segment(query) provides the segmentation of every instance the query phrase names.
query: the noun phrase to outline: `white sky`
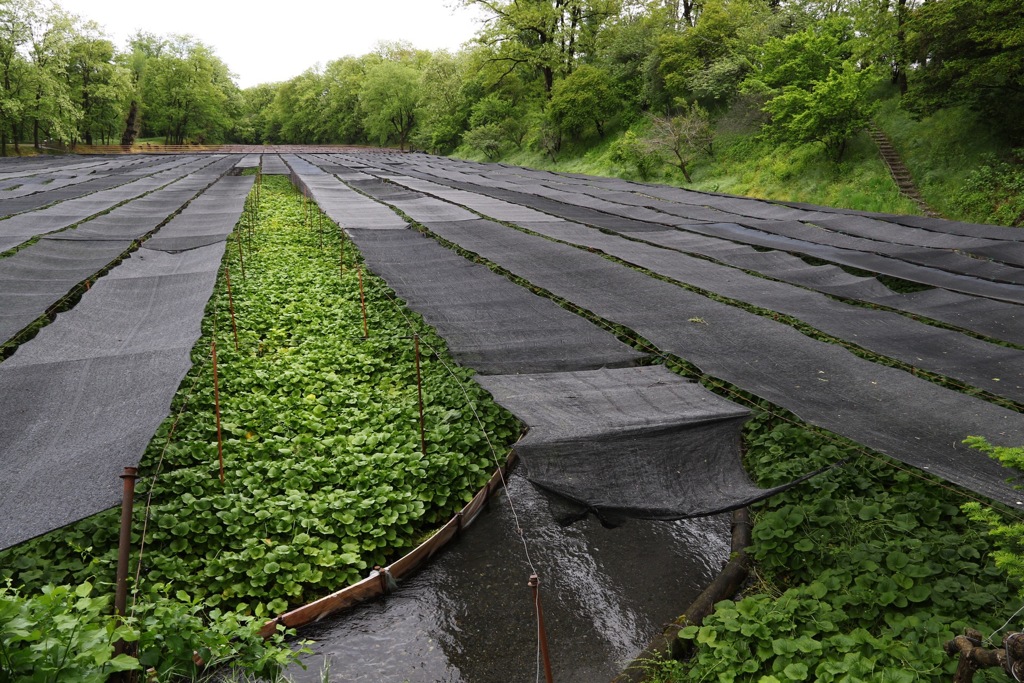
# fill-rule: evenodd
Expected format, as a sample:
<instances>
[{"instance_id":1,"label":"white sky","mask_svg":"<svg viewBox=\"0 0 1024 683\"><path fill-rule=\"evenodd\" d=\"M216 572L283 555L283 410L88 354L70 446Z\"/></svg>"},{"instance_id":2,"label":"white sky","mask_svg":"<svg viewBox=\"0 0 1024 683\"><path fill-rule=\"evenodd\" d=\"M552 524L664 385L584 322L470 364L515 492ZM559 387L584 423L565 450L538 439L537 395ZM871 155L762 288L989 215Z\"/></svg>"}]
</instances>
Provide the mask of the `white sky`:
<instances>
[{"instance_id":1,"label":"white sky","mask_svg":"<svg viewBox=\"0 0 1024 683\"><path fill-rule=\"evenodd\" d=\"M189 34L211 47L237 77L236 83L243 88L262 83L287 80L318 64L322 67L328 62L347 55L356 56L371 52L379 41L407 41L417 48L430 50L447 49L454 51L473 37L479 26L476 12L460 6L457 0L172 0L166 3L153 0L54 0L57 4L72 13L99 23L119 48L123 50L128 37L139 30L160 35Z\"/></svg>"}]
</instances>

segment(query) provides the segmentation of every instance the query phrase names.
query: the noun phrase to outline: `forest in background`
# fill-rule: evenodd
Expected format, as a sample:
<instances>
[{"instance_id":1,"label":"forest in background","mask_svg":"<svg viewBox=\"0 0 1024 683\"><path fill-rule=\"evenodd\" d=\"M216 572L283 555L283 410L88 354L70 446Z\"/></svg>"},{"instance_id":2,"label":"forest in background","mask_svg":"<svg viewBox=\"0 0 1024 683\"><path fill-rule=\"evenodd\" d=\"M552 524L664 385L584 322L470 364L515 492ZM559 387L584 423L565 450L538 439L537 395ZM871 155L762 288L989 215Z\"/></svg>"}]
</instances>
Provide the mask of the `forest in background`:
<instances>
[{"instance_id":1,"label":"forest in background","mask_svg":"<svg viewBox=\"0 0 1024 683\"><path fill-rule=\"evenodd\" d=\"M39 0L6 0L0 4L0 154L24 144L122 143L144 138L172 143L371 144L555 167L590 156L586 170L676 182L706 189L771 195L779 192L758 182L735 182L746 166L773 166L776 185L806 174L857 176L859 162L874 155L862 132L874 122L891 135L919 181L947 215L1014 224L1024 222L1022 151L1024 138L1024 7L1016 0L460 0L483 10L486 18L474 40L457 52L419 50L405 43L382 43L374 52L317 65L287 81L240 89L212 48L188 36L136 34L122 51L96 25ZM858 208L900 209L900 204Z\"/></svg>"}]
</instances>

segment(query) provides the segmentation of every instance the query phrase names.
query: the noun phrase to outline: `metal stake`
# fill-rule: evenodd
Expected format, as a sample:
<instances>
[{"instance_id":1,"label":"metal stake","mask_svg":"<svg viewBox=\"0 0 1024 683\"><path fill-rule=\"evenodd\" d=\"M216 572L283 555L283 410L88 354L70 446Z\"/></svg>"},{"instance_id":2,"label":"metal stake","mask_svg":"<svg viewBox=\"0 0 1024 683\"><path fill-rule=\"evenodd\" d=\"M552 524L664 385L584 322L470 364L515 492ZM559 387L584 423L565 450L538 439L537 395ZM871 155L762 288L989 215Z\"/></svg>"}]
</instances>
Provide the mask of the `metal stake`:
<instances>
[{"instance_id":1,"label":"metal stake","mask_svg":"<svg viewBox=\"0 0 1024 683\"><path fill-rule=\"evenodd\" d=\"M540 647L545 673L547 683L553 683L553 677L552 673L547 640L539 591L539 586L540 582L537 574L532 574L527 585L532 588L536 613L538 622L538 636L540 643Z\"/></svg>"},{"instance_id":2,"label":"metal stake","mask_svg":"<svg viewBox=\"0 0 1024 683\"><path fill-rule=\"evenodd\" d=\"M236 353L239 349L239 343L237 329L230 278L230 268L225 263L225 270L226 284L229 301L229 309L231 317L234 338L234 342Z\"/></svg>"},{"instance_id":3,"label":"metal stake","mask_svg":"<svg viewBox=\"0 0 1024 683\"><path fill-rule=\"evenodd\" d=\"M115 601L115 613L120 619L126 615L128 586L127 580L131 539L131 523L133 514L134 492L137 475L137 467L125 467L121 476L123 483L123 492L117 567L116 572ZM113 647L115 656L123 654L127 648L124 640L118 640Z\"/></svg>"},{"instance_id":4,"label":"metal stake","mask_svg":"<svg viewBox=\"0 0 1024 683\"><path fill-rule=\"evenodd\" d=\"M419 421L421 448L421 453L426 457L425 431L424 408L420 356L420 350L418 334L414 334L415 361L417 381L419 410Z\"/></svg>"},{"instance_id":5,"label":"metal stake","mask_svg":"<svg viewBox=\"0 0 1024 683\"><path fill-rule=\"evenodd\" d=\"M361 301L364 335L364 339L368 339L368 326L366 306L363 282L363 277L362 266L358 269L360 297Z\"/></svg>"},{"instance_id":6,"label":"metal stake","mask_svg":"<svg viewBox=\"0 0 1024 683\"><path fill-rule=\"evenodd\" d=\"M225 477L223 453L223 444L219 400L219 388L217 367L216 341L214 338L211 344L212 352L213 374L215 402L215 413L217 434L218 452L220 472L219 476L222 486L225 481Z\"/></svg>"}]
</instances>

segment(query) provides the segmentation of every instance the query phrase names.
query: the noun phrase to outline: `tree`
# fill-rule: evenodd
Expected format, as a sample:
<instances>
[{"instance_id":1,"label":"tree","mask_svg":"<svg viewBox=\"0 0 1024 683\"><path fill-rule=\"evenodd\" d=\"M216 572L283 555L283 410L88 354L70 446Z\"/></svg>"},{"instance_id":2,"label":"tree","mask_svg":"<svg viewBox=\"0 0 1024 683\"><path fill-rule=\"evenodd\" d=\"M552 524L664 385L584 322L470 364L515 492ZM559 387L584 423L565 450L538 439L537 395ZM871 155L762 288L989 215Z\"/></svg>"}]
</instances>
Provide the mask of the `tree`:
<instances>
[{"instance_id":1,"label":"tree","mask_svg":"<svg viewBox=\"0 0 1024 683\"><path fill-rule=\"evenodd\" d=\"M767 40L785 33L790 23L797 20L791 12L773 12L763 0L708 0L692 28L679 32L665 32L659 36L655 53L652 58L663 81L667 98L660 104L667 109L675 107L677 103L698 100L706 109L723 108L729 105L741 81L751 70L757 52Z\"/></svg>"},{"instance_id":2,"label":"tree","mask_svg":"<svg viewBox=\"0 0 1024 683\"><path fill-rule=\"evenodd\" d=\"M324 76L315 69L309 69L277 87L271 111L277 136L276 142L288 144L306 144L326 142L329 135L323 124L324 92Z\"/></svg>"},{"instance_id":3,"label":"tree","mask_svg":"<svg viewBox=\"0 0 1024 683\"><path fill-rule=\"evenodd\" d=\"M359 107L359 94L363 86L367 66L370 61L368 57L348 57L328 63L325 69L323 81L324 93L323 109L321 113L321 123L325 140L334 142L351 143L361 142L366 139L363 127L362 113Z\"/></svg>"},{"instance_id":4,"label":"tree","mask_svg":"<svg viewBox=\"0 0 1024 683\"><path fill-rule=\"evenodd\" d=\"M653 117L651 121L651 130L645 140L649 149L674 157L674 165L680 169L688 183L693 182L688 167L697 156L710 156L713 151L714 130L708 112L694 102L680 115L669 117Z\"/></svg>"},{"instance_id":5,"label":"tree","mask_svg":"<svg viewBox=\"0 0 1024 683\"><path fill-rule=\"evenodd\" d=\"M132 145L143 129L142 112L143 84L146 68L150 60L160 56L166 45L162 39L150 33L138 32L129 39L129 51L116 56L116 61L126 73L129 83L129 91L126 96L129 102L121 141L121 145Z\"/></svg>"},{"instance_id":6,"label":"tree","mask_svg":"<svg viewBox=\"0 0 1024 683\"><path fill-rule=\"evenodd\" d=\"M420 95L420 73L412 66L403 62L382 61L369 67L359 97L360 108L363 113L363 122L366 132L382 145L396 141L403 151L416 125L416 110Z\"/></svg>"},{"instance_id":7,"label":"tree","mask_svg":"<svg viewBox=\"0 0 1024 683\"><path fill-rule=\"evenodd\" d=\"M72 101L67 77L70 61L70 49L74 28L74 19L57 7L29 11L28 24L30 37L28 55L33 67L31 77L34 96L27 113L32 122L32 137L34 148L41 149L40 134L60 140L72 140L75 136L80 118L80 113Z\"/></svg>"},{"instance_id":8,"label":"tree","mask_svg":"<svg viewBox=\"0 0 1024 683\"><path fill-rule=\"evenodd\" d=\"M812 82L808 89L795 86L785 86L781 93L767 102L764 109L772 119L766 127L770 137L780 142L799 144L810 142L821 142L829 155L836 163L841 160L849 140L855 134L867 126L877 103L868 98L867 93L878 80L874 72L857 69L851 62L845 62L840 70L832 70L825 79Z\"/></svg>"},{"instance_id":9,"label":"tree","mask_svg":"<svg viewBox=\"0 0 1024 683\"><path fill-rule=\"evenodd\" d=\"M551 96L550 110L553 121L568 133L579 135L593 122L600 138L604 136L604 124L619 111L621 105L609 74L602 69L589 65L581 65L578 69L565 78L557 82Z\"/></svg>"},{"instance_id":10,"label":"tree","mask_svg":"<svg viewBox=\"0 0 1024 683\"><path fill-rule=\"evenodd\" d=\"M267 126L267 118L280 84L260 84L240 91L241 104L239 117L235 122L231 137L234 141L246 144L260 144L264 142L264 132Z\"/></svg>"},{"instance_id":11,"label":"tree","mask_svg":"<svg viewBox=\"0 0 1024 683\"><path fill-rule=\"evenodd\" d=\"M93 145L94 135L108 139L121 131L124 112L131 89L128 73L117 67L113 62L115 50L113 43L103 35L96 22L86 22L71 40L69 65L67 72L71 95L81 111L78 135L86 144Z\"/></svg>"},{"instance_id":12,"label":"tree","mask_svg":"<svg viewBox=\"0 0 1024 683\"><path fill-rule=\"evenodd\" d=\"M30 66L22 54L23 49L30 39L30 33L28 16L35 6L34 0L8 0L0 4L0 155L7 156L7 141L12 138L17 150L30 92L29 82Z\"/></svg>"},{"instance_id":13,"label":"tree","mask_svg":"<svg viewBox=\"0 0 1024 683\"><path fill-rule=\"evenodd\" d=\"M422 147L436 153L453 150L458 144L469 118L469 104L462 87L465 80L466 59L445 51L439 51L432 54L422 73L418 143Z\"/></svg>"},{"instance_id":14,"label":"tree","mask_svg":"<svg viewBox=\"0 0 1024 683\"><path fill-rule=\"evenodd\" d=\"M913 59L904 106L922 117L949 105L964 104L992 118L998 127L1006 131L1012 142L1024 141L1024 44L1024 6L1017 0L934 0L923 4L914 11L906 24L908 57Z\"/></svg>"},{"instance_id":15,"label":"tree","mask_svg":"<svg viewBox=\"0 0 1024 683\"><path fill-rule=\"evenodd\" d=\"M187 141L221 140L229 130L237 103L237 89L226 66L209 47L189 36L173 35L164 41L157 54L147 61L143 81L143 113L145 125L148 129L164 137L168 144L183 144Z\"/></svg>"},{"instance_id":16,"label":"tree","mask_svg":"<svg viewBox=\"0 0 1024 683\"><path fill-rule=\"evenodd\" d=\"M489 17L477 41L493 50L492 60L502 65L506 75L523 68L539 73L543 80L545 92L551 96L557 78L571 73L577 65L593 55L596 35L606 20L618 14L621 3L617 0L463 0L464 5L482 7Z\"/></svg>"}]
</instances>

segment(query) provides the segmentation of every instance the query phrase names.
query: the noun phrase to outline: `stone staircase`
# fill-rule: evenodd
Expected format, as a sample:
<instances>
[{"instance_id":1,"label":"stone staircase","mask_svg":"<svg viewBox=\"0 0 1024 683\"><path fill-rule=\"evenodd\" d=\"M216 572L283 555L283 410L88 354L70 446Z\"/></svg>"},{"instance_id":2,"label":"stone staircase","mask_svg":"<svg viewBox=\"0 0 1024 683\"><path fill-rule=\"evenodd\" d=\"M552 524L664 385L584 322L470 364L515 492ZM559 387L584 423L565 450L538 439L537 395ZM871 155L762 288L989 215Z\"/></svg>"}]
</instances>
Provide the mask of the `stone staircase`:
<instances>
[{"instance_id":1,"label":"stone staircase","mask_svg":"<svg viewBox=\"0 0 1024 683\"><path fill-rule=\"evenodd\" d=\"M901 194L915 202L928 217L942 217L931 208L924 200L915 184L909 171L903 162L899 154L893 146L887 135L873 124L868 130L869 134L878 147L880 154L890 171L891 175Z\"/></svg>"}]
</instances>

